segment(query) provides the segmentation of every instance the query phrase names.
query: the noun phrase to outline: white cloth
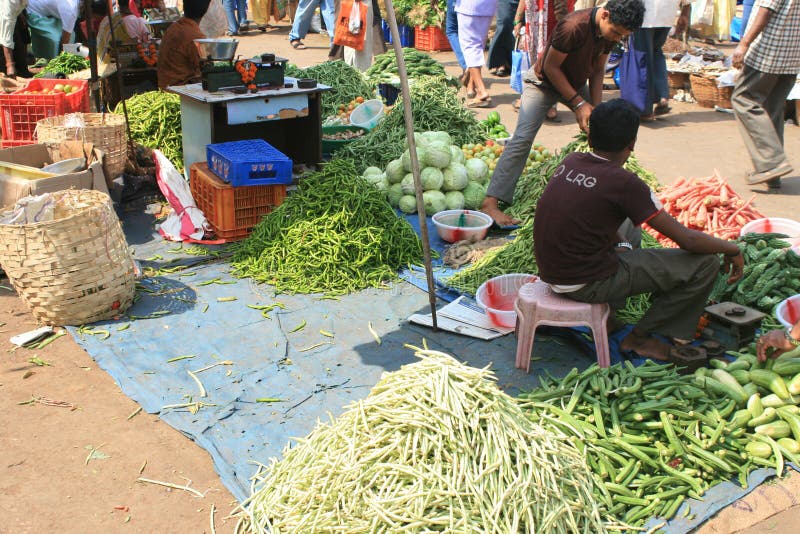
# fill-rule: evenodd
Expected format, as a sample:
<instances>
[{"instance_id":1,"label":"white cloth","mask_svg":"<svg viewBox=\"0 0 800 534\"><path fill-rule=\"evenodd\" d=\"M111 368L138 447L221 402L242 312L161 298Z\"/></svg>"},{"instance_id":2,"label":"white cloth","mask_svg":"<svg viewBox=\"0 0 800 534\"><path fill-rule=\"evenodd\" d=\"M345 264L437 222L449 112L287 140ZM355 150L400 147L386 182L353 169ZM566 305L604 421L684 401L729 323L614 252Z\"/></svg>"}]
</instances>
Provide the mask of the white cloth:
<instances>
[{"instance_id":1,"label":"white cloth","mask_svg":"<svg viewBox=\"0 0 800 534\"><path fill-rule=\"evenodd\" d=\"M366 25L364 47L359 51L349 47L343 47L343 56L345 63L352 66L360 71L364 72L371 66L373 57L373 49L372 45L373 33L373 24L369 23L373 19L372 0L367 0L365 4L369 7L365 18L368 22Z\"/></svg>"},{"instance_id":2,"label":"white cloth","mask_svg":"<svg viewBox=\"0 0 800 534\"><path fill-rule=\"evenodd\" d=\"M677 19L678 10L683 2L680 0L642 0L646 10L644 16L642 28L672 27Z\"/></svg>"},{"instance_id":3,"label":"white cloth","mask_svg":"<svg viewBox=\"0 0 800 534\"><path fill-rule=\"evenodd\" d=\"M0 45L12 49L14 48L13 35L17 18L26 6L28 0L2 0L0 3Z\"/></svg>"},{"instance_id":4,"label":"white cloth","mask_svg":"<svg viewBox=\"0 0 800 534\"><path fill-rule=\"evenodd\" d=\"M461 47L465 62L467 67L482 67L485 63L484 51L490 25L492 21L493 17L489 16L483 16L467 15L463 13L457 12L459 43Z\"/></svg>"},{"instance_id":5,"label":"white cloth","mask_svg":"<svg viewBox=\"0 0 800 534\"><path fill-rule=\"evenodd\" d=\"M28 0L28 10L43 17L53 17L59 19L62 25L63 32L73 33L75 24L78 17L79 5L79 0Z\"/></svg>"}]
</instances>

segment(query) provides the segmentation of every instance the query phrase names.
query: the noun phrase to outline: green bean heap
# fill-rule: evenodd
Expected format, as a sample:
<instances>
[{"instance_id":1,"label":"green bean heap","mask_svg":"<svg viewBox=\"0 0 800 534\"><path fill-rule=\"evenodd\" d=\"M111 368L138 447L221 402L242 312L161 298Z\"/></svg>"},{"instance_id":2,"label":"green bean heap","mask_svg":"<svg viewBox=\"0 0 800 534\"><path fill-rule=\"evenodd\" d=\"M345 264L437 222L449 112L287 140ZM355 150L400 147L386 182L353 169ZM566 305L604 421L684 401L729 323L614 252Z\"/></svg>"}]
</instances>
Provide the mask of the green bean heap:
<instances>
[{"instance_id":1,"label":"green bean heap","mask_svg":"<svg viewBox=\"0 0 800 534\"><path fill-rule=\"evenodd\" d=\"M316 293L339 294L356 291L369 287L384 287L386 282L396 279L398 269L408 264L422 262L421 242L409 223L396 215L386 200L385 194L358 176L350 160L335 159L321 170L301 180L298 189L254 228L248 239L236 245L233 261L233 275L271 284L279 291L289 293Z\"/></svg>"},{"instance_id":2,"label":"green bean heap","mask_svg":"<svg viewBox=\"0 0 800 534\"><path fill-rule=\"evenodd\" d=\"M349 533L416 532L509 533L515 532L598 533L608 530L595 503L595 494L608 495L590 474L582 454L558 431L548 431L527 419L515 401L497 388L491 371L469 367L441 352L415 349L422 360L385 375L365 399L351 405L341 416L329 423L320 423L308 437L284 449L283 459L262 467L254 479L251 496L242 506L237 532L282 534L288 532L345 532Z\"/></svg>"},{"instance_id":3,"label":"green bean heap","mask_svg":"<svg viewBox=\"0 0 800 534\"><path fill-rule=\"evenodd\" d=\"M704 377L680 376L673 365L662 365L650 361L636 369L628 362L601 369L595 364L583 372L573 369L565 378L540 377L540 387L521 398L532 402L526 407L533 422L549 429L558 429L572 436L574 444L585 453L591 469L611 495L609 502L599 493L596 498L606 504L609 515L624 523L638 527L651 517L672 518L686 498L700 499L708 488L737 476L744 488L749 472L758 466L744 450L752 440L744 427L730 419L738 403L710 389Z\"/></svg>"},{"instance_id":4,"label":"green bean heap","mask_svg":"<svg viewBox=\"0 0 800 534\"><path fill-rule=\"evenodd\" d=\"M411 107L416 131L446 131L452 136L453 144L460 146L466 143L475 143L483 140L482 127L472 112L463 106L455 90L445 86L442 77L428 77L419 79L411 88ZM352 142L337 152L337 156L352 159L356 164L356 168L360 173L370 166L385 168L388 162L401 156L406 147L406 138L404 116L401 96L397 101L392 110L381 122L366 135Z\"/></svg>"},{"instance_id":5,"label":"green bean heap","mask_svg":"<svg viewBox=\"0 0 800 534\"><path fill-rule=\"evenodd\" d=\"M148 148L160 150L175 166L179 172L183 172L183 160L180 98L177 94L160 91L151 91L134 95L126 100L130 130L134 141ZM123 114L122 102L113 111L118 114Z\"/></svg>"},{"instance_id":6,"label":"green bean heap","mask_svg":"<svg viewBox=\"0 0 800 534\"><path fill-rule=\"evenodd\" d=\"M330 86L330 90L322 93L321 100L321 112L323 118L336 114L339 105L353 100L360 96L366 99L374 98L375 89L373 84L366 79L358 70L340 60L328 61L303 69L298 68L293 65L289 65L286 70L286 75L299 78L311 78L322 84Z\"/></svg>"}]
</instances>

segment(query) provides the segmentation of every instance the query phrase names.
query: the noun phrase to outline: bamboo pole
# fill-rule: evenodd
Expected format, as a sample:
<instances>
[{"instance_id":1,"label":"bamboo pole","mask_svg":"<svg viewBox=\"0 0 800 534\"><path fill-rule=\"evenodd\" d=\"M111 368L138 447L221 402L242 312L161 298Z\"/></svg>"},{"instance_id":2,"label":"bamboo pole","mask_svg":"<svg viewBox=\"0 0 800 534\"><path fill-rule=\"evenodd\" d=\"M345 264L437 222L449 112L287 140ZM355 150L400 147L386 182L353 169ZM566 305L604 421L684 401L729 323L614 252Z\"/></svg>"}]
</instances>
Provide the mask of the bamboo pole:
<instances>
[{"instance_id":1,"label":"bamboo pole","mask_svg":"<svg viewBox=\"0 0 800 534\"><path fill-rule=\"evenodd\" d=\"M396 56L401 88L406 134L415 186L415 192L421 237L423 249L429 300L432 317L432 326L434 331L438 331L438 327L436 311L436 298L430 247L423 195L423 190L420 177L420 169L416 150L410 94L406 67L392 0L385 0L386 11L392 37L393 45ZM372 46L369 42L364 46Z\"/></svg>"}]
</instances>

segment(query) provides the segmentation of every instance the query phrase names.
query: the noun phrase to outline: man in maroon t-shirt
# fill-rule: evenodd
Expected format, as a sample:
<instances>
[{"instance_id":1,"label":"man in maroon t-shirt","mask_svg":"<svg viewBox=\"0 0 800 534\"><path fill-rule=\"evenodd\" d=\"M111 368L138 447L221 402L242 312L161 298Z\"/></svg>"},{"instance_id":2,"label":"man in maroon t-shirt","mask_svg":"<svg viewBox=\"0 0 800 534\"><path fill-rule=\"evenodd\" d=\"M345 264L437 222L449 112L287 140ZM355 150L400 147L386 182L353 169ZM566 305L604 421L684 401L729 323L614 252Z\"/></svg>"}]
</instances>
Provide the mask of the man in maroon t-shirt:
<instances>
[{"instance_id":1,"label":"man in maroon t-shirt","mask_svg":"<svg viewBox=\"0 0 800 534\"><path fill-rule=\"evenodd\" d=\"M670 346L654 338L651 334L660 334L675 339L692 339L720 267L718 253L724 254L724 269L730 272L729 284L742 277L743 258L737 245L685 227L663 210L661 204L643 181L622 167L634 149L639 123L639 113L624 100L615 99L595 107L590 117L589 142L594 152L570 154L555 171L536 206L534 226L535 255L540 277L558 293L582 302L619 302L630 296L652 292L652 306L621 344L622 350L661 360L668 359ZM635 249L629 242L641 233L640 225L645 222L677 243L680 249Z\"/></svg>"},{"instance_id":2,"label":"man in maroon t-shirt","mask_svg":"<svg viewBox=\"0 0 800 534\"><path fill-rule=\"evenodd\" d=\"M571 108L581 129L586 132L591 109L601 102L606 62L613 46L641 26L645 11L642 0L609 0L605 6L576 11L561 19L550 36L544 52L529 71L523 75L524 86L517 125L496 166L481 209L501 227L519 223L499 209L499 200L511 205L517 182L525 166L532 145L549 109L559 101Z\"/></svg>"}]
</instances>

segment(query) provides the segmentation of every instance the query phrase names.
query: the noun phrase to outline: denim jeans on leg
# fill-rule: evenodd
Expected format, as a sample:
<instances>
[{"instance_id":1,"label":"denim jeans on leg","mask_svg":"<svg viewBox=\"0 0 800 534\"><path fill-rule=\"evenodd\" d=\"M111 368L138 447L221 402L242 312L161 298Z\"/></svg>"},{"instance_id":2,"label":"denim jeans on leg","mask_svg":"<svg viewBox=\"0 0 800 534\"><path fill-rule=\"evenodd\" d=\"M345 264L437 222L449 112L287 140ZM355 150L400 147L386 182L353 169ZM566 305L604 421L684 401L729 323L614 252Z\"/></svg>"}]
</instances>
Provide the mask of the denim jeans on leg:
<instances>
[{"instance_id":1,"label":"denim jeans on leg","mask_svg":"<svg viewBox=\"0 0 800 534\"><path fill-rule=\"evenodd\" d=\"M446 18L445 25L445 33L458 62L462 69L466 69L466 64L461 49L458 37L458 28L457 15L455 11L455 0L447 0Z\"/></svg>"},{"instance_id":2,"label":"denim jeans on leg","mask_svg":"<svg viewBox=\"0 0 800 534\"><path fill-rule=\"evenodd\" d=\"M307 35L315 8L319 5L321 14L332 43L335 26L335 9L334 0L300 0L295 15L294 21L289 36L289 42L302 39Z\"/></svg>"},{"instance_id":3,"label":"denim jeans on leg","mask_svg":"<svg viewBox=\"0 0 800 534\"><path fill-rule=\"evenodd\" d=\"M233 33L237 33L240 25L243 24L246 19L246 7L247 3L246 0L223 0L223 5L228 23L228 32Z\"/></svg>"}]
</instances>

